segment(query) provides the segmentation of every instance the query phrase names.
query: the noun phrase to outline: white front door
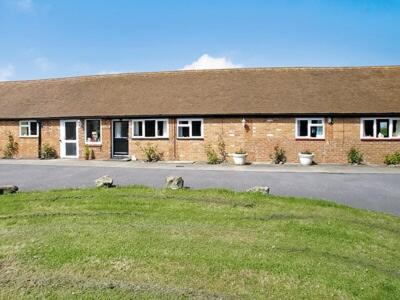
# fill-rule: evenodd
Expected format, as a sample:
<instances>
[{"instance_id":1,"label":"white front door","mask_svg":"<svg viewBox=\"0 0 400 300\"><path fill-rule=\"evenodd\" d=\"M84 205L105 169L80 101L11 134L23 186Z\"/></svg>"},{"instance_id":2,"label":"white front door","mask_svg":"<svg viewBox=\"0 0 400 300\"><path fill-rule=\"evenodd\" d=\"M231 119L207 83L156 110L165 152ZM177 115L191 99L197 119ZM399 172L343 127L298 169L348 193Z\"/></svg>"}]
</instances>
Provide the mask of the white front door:
<instances>
[{"instance_id":1,"label":"white front door","mask_svg":"<svg viewBox=\"0 0 400 300\"><path fill-rule=\"evenodd\" d=\"M78 142L79 138L78 133L78 120L60 120L60 158L79 158L79 151Z\"/></svg>"}]
</instances>

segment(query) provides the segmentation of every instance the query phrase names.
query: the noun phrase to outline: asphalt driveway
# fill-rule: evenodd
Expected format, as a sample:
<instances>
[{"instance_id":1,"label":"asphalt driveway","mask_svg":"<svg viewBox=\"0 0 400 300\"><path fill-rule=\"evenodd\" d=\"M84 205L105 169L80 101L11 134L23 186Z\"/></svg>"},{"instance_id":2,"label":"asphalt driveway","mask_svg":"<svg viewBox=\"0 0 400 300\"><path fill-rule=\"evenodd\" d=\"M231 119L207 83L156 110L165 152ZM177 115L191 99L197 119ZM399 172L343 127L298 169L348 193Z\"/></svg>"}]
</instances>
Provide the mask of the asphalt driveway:
<instances>
[{"instance_id":1,"label":"asphalt driveway","mask_svg":"<svg viewBox=\"0 0 400 300\"><path fill-rule=\"evenodd\" d=\"M192 188L199 188L222 187L241 191L256 185L269 186L273 195L281 195L300 196L330 200L356 207L387 212L393 214L400 215L400 174L352 174L304 172L265 172L222 170L197 170L172 167L167 169L151 168L104 167L78 166L7 164L0 164L0 185L7 184L16 184L22 191L35 190L44 190L58 188L89 187L94 185L94 180L103 175L109 175L113 177L116 184L121 185L138 184L155 187L163 187L165 176L174 175L183 176L186 185Z\"/></svg>"}]
</instances>

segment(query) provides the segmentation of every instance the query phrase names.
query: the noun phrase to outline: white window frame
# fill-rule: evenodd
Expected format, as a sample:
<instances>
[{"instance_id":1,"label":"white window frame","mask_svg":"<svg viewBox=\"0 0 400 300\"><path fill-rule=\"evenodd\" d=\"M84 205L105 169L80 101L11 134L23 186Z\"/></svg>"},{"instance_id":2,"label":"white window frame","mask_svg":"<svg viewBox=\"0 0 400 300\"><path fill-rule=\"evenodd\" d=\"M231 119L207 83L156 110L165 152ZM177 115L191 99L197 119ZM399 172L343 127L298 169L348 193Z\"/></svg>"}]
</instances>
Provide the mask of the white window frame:
<instances>
[{"instance_id":1,"label":"white window frame","mask_svg":"<svg viewBox=\"0 0 400 300\"><path fill-rule=\"evenodd\" d=\"M102 130L102 119L85 119L84 133L85 145L102 145L102 139L103 135ZM87 131L86 133L87 127L87 121L100 121L100 141L98 142L88 142L87 139Z\"/></svg>"},{"instance_id":2,"label":"white window frame","mask_svg":"<svg viewBox=\"0 0 400 300\"><path fill-rule=\"evenodd\" d=\"M20 120L19 123L19 137L22 138L38 137L39 135L39 122L36 120ZM31 132L31 123L36 123L37 129L37 133L36 135L32 135ZM20 130L24 127L27 127L28 129L28 135L22 135L22 130ZM28 125L22 125L22 122L28 122Z\"/></svg>"},{"instance_id":3,"label":"white window frame","mask_svg":"<svg viewBox=\"0 0 400 300\"><path fill-rule=\"evenodd\" d=\"M400 136L396 137L393 137L393 121L396 120L398 121L400 126L400 117L373 117L370 117L366 118L360 118L360 139L363 140L400 140ZM385 119L389 120L389 129L388 127L389 132L389 136L387 137L381 137L381 138L377 136L377 120L379 119ZM364 121L369 121L367 120L374 121L373 128L373 132L374 136L370 137L364 136Z\"/></svg>"},{"instance_id":4,"label":"white window frame","mask_svg":"<svg viewBox=\"0 0 400 300\"><path fill-rule=\"evenodd\" d=\"M304 139L317 140L321 140L325 139L325 118L314 118L310 117L312 118L296 118L295 121L295 138L298 139ZM308 136L299 136L298 133L298 125L299 121L306 121L304 120L308 121ZM313 137L310 136L311 132L311 127L316 125L318 126L322 126L322 134L321 136ZM312 124L311 121L312 121L315 120L322 121L322 124Z\"/></svg>"},{"instance_id":5,"label":"white window frame","mask_svg":"<svg viewBox=\"0 0 400 300\"><path fill-rule=\"evenodd\" d=\"M178 120L177 118L176 131L177 129L176 136L177 134L177 139L203 139L204 137L204 119L200 118L179 118ZM201 123L201 136L192 136L192 122L194 121L200 121ZM188 127L189 129L189 137L180 137L179 134L179 127ZM185 124L181 125L178 123L183 121L188 121L188 124Z\"/></svg>"},{"instance_id":6,"label":"white window frame","mask_svg":"<svg viewBox=\"0 0 400 300\"><path fill-rule=\"evenodd\" d=\"M169 137L169 124L168 119L158 119L153 118L149 119L132 119L132 139L168 139ZM155 121L155 137L146 137L145 134L145 121ZM135 122L142 122L142 136L136 136L134 135L135 131ZM164 122L165 126L165 135L158 135L158 122L160 121Z\"/></svg>"}]
</instances>

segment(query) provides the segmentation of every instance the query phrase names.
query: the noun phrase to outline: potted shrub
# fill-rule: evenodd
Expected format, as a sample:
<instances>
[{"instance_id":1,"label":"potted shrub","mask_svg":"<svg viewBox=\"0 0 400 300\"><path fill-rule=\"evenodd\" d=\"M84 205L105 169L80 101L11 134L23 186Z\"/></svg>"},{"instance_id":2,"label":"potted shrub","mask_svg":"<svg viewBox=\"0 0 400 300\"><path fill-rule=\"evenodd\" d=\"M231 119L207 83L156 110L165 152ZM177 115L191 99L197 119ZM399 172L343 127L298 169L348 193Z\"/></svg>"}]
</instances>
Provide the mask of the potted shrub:
<instances>
[{"instance_id":1,"label":"potted shrub","mask_svg":"<svg viewBox=\"0 0 400 300\"><path fill-rule=\"evenodd\" d=\"M299 158L300 164L306 166L312 165L314 157L314 154L311 152L307 150L305 151L303 151L298 154Z\"/></svg>"},{"instance_id":2,"label":"potted shrub","mask_svg":"<svg viewBox=\"0 0 400 300\"><path fill-rule=\"evenodd\" d=\"M242 149L241 149L232 154L233 160L235 165L242 165L246 164L246 159L247 153Z\"/></svg>"}]
</instances>

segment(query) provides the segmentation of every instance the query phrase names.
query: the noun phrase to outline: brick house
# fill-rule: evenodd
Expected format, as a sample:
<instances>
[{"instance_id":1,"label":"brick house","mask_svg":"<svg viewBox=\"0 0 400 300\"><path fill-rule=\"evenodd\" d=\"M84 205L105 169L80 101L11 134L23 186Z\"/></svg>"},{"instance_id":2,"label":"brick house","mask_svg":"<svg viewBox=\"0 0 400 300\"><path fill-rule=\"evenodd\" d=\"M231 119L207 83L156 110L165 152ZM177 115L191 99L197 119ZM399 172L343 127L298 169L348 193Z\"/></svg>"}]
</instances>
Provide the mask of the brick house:
<instances>
[{"instance_id":1,"label":"brick house","mask_svg":"<svg viewBox=\"0 0 400 300\"><path fill-rule=\"evenodd\" d=\"M400 149L400 66L386 67L332 68L271 68L141 73L11 82L0 82L0 149L4 150L8 134L11 133L19 145L18 158L37 158L44 144L49 144L55 148L60 158L82 158L84 145L88 145L94 152L97 159L104 159L132 156L143 158L140 147L149 143L158 146L165 160L206 160L205 145L216 145L219 137L223 139L229 154L243 147L248 153L249 162L269 162L274 146L278 145L285 150L289 162L298 162L297 153L303 150L309 150L315 153L315 161L322 163L343 163L347 161L347 152L354 146L364 153L365 160L370 163L382 163L386 154Z\"/></svg>"}]
</instances>

